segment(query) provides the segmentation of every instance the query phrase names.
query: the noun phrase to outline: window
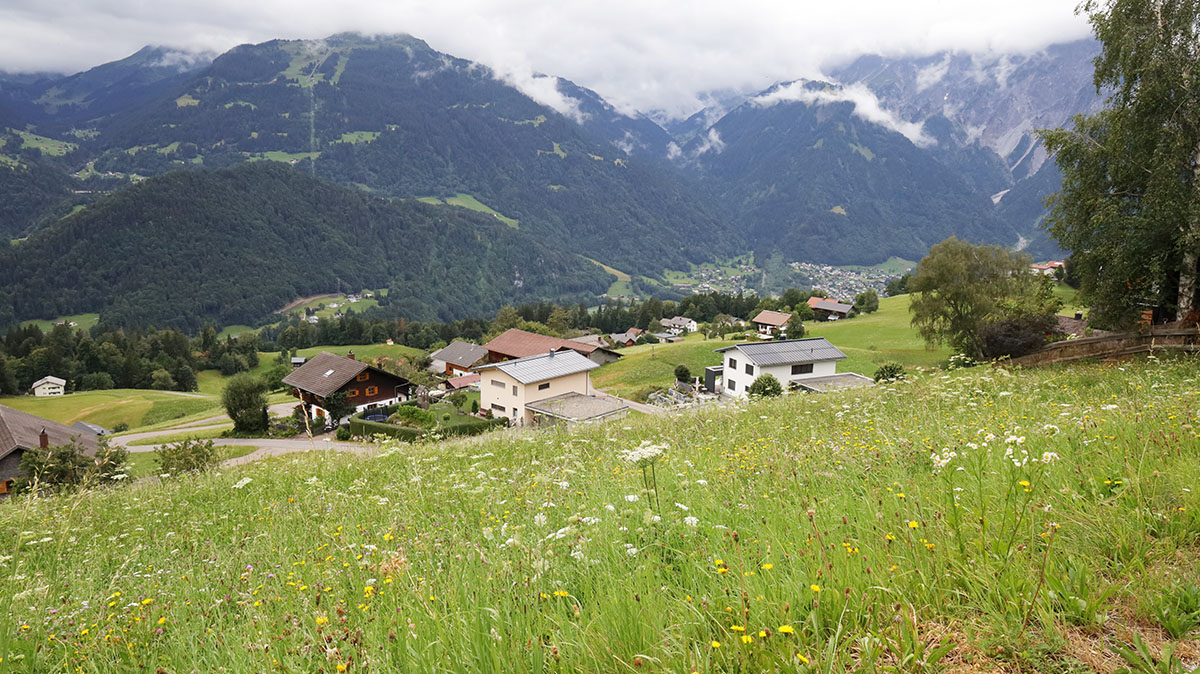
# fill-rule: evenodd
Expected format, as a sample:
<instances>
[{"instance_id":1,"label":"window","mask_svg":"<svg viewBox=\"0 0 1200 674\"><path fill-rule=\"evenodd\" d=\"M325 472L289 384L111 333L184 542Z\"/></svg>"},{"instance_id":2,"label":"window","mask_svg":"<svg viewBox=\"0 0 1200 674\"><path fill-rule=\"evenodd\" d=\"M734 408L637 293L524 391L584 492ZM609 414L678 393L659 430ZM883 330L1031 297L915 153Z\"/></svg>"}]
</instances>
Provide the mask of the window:
<instances>
[{"instance_id":1,"label":"window","mask_svg":"<svg viewBox=\"0 0 1200 674\"><path fill-rule=\"evenodd\" d=\"M491 386L498 388L505 388L505 383L501 380L491 380Z\"/></svg>"},{"instance_id":2,"label":"window","mask_svg":"<svg viewBox=\"0 0 1200 674\"><path fill-rule=\"evenodd\" d=\"M726 384L726 388L730 391L735 391L736 389L736 382L732 380L727 380Z\"/></svg>"},{"instance_id":3,"label":"window","mask_svg":"<svg viewBox=\"0 0 1200 674\"><path fill-rule=\"evenodd\" d=\"M354 398L359 396L360 392L358 389L352 389L346 392L346 398Z\"/></svg>"},{"instance_id":4,"label":"window","mask_svg":"<svg viewBox=\"0 0 1200 674\"><path fill-rule=\"evenodd\" d=\"M512 388L512 395L517 397L518 393L518 389L517 385L513 385Z\"/></svg>"},{"instance_id":5,"label":"window","mask_svg":"<svg viewBox=\"0 0 1200 674\"><path fill-rule=\"evenodd\" d=\"M492 404L491 407L492 410L501 414L505 414L507 410L503 406L496 404Z\"/></svg>"},{"instance_id":6,"label":"window","mask_svg":"<svg viewBox=\"0 0 1200 674\"><path fill-rule=\"evenodd\" d=\"M792 365L791 370L791 375L806 374L813 373L814 364L810 363L798 364Z\"/></svg>"},{"instance_id":7,"label":"window","mask_svg":"<svg viewBox=\"0 0 1200 674\"><path fill-rule=\"evenodd\" d=\"M545 383L539 384L538 389L539 391L546 390L550 388L550 384L551 383L547 382Z\"/></svg>"},{"instance_id":8,"label":"window","mask_svg":"<svg viewBox=\"0 0 1200 674\"><path fill-rule=\"evenodd\" d=\"M749 375L753 375L754 373L754 368L753 364L749 363L747 363L745 367L745 373Z\"/></svg>"},{"instance_id":9,"label":"window","mask_svg":"<svg viewBox=\"0 0 1200 674\"><path fill-rule=\"evenodd\" d=\"M737 366L738 365L736 360L730 357L729 362L729 368L732 370L736 370Z\"/></svg>"},{"instance_id":10,"label":"window","mask_svg":"<svg viewBox=\"0 0 1200 674\"><path fill-rule=\"evenodd\" d=\"M365 394L368 396L372 396L377 395L379 390L377 386L370 386L366 388Z\"/></svg>"},{"instance_id":11,"label":"window","mask_svg":"<svg viewBox=\"0 0 1200 674\"><path fill-rule=\"evenodd\" d=\"M364 382L369 380L369 371L365 371L356 376L356 381L360 382Z\"/></svg>"}]
</instances>

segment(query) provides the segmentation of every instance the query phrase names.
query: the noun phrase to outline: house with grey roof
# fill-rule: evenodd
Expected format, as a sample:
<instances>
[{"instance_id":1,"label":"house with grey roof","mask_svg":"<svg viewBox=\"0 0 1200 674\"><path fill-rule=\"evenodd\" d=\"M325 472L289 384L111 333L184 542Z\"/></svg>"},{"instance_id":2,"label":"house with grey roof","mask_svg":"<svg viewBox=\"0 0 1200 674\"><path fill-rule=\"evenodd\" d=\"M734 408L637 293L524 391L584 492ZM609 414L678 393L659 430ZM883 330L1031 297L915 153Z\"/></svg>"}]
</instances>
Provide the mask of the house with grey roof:
<instances>
[{"instance_id":1,"label":"house with grey roof","mask_svg":"<svg viewBox=\"0 0 1200 674\"><path fill-rule=\"evenodd\" d=\"M800 339L745 343L714 350L724 356L720 373L722 394L731 397L746 398L749 386L763 374L772 374L786 390L801 390L817 392L872 385L872 379L853 373L836 373L836 362L847 356L823 337Z\"/></svg>"},{"instance_id":2,"label":"house with grey roof","mask_svg":"<svg viewBox=\"0 0 1200 674\"><path fill-rule=\"evenodd\" d=\"M565 421L580 422L615 416L619 410L612 406L613 400L594 395L590 380L590 371L600 366L580 353L570 350L561 350L479 366L473 369L480 374L481 409L492 411L493 415L506 417L515 425L531 425L555 418Z\"/></svg>"},{"instance_id":3,"label":"house with grey roof","mask_svg":"<svg viewBox=\"0 0 1200 674\"><path fill-rule=\"evenodd\" d=\"M848 317L849 313L853 309L852 305L843 303L825 298L817 297L812 297L807 302L809 306L813 311L817 320L835 320Z\"/></svg>"},{"instance_id":4,"label":"house with grey roof","mask_svg":"<svg viewBox=\"0 0 1200 674\"><path fill-rule=\"evenodd\" d=\"M21 476L20 461L25 452L68 444L74 441L83 448L85 455L94 457L99 448L99 435L4 406L0 406L0 496L10 493L15 479Z\"/></svg>"},{"instance_id":5,"label":"house with grey roof","mask_svg":"<svg viewBox=\"0 0 1200 674\"><path fill-rule=\"evenodd\" d=\"M661 326L668 332L674 335L686 334L698 331L698 325L695 320L681 316L676 316L671 318L664 318L660 320Z\"/></svg>"},{"instance_id":6,"label":"house with grey roof","mask_svg":"<svg viewBox=\"0 0 1200 674\"><path fill-rule=\"evenodd\" d=\"M55 396L60 396L64 395L66 380L53 376L46 376L33 383L31 389L34 395L38 397Z\"/></svg>"},{"instance_id":7,"label":"house with grey roof","mask_svg":"<svg viewBox=\"0 0 1200 674\"><path fill-rule=\"evenodd\" d=\"M482 346L459 340L455 340L448 345L430 354L431 363L429 370L452 377L468 374L472 367L487 358L488 350Z\"/></svg>"}]
</instances>

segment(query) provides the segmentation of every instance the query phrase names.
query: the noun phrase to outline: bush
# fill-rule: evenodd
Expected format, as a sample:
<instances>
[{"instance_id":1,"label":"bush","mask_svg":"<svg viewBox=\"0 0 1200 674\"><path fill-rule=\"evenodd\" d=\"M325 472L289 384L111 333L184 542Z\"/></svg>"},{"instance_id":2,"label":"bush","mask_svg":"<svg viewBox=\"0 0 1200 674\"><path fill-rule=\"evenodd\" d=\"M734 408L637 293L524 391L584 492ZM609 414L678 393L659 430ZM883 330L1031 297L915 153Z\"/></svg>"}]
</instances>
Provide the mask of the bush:
<instances>
[{"instance_id":1,"label":"bush","mask_svg":"<svg viewBox=\"0 0 1200 674\"><path fill-rule=\"evenodd\" d=\"M901 379L905 378L905 371L904 366L896 362L889 362L881 365L874 374L874 381L877 382Z\"/></svg>"},{"instance_id":2,"label":"bush","mask_svg":"<svg viewBox=\"0 0 1200 674\"><path fill-rule=\"evenodd\" d=\"M1050 313L1040 315L1022 315L990 322L983 325L980 329L981 350L984 357L990 359L1005 357L1016 358L1036 351L1046 343L1048 338L1059 333L1057 318Z\"/></svg>"},{"instance_id":3,"label":"bush","mask_svg":"<svg viewBox=\"0 0 1200 674\"><path fill-rule=\"evenodd\" d=\"M768 373L758 376L746 391L752 397L776 397L782 395L782 387L778 379Z\"/></svg>"},{"instance_id":4,"label":"bush","mask_svg":"<svg viewBox=\"0 0 1200 674\"><path fill-rule=\"evenodd\" d=\"M229 417L233 420L235 432L242 434L262 433L266 431L268 425L266 384L262 379L244 371L232 377L227 384L222 394L222 403Z\"/></svg>"},{"instance_id":5,"label":"bush","mask_svg":"<svg viewBox=\"0 0 1200 674\"><path fill-rule=\"evenodd\" d=\"M110 430L114 433L119 433L124 432L129 430L129 424L125 422L120 422L113 426L114 427Z\"/></svg>"},{"instance_id":6,"label":"bush","mask_svg":"<svg viewBox=\"0 0 1200 674\"><path fill-rule=\"evenodd\" d=\"M349 441L352 436L352 432L348 426L341 426L336 429L335 436L338 441Z\"/></svg>"},{"instance_id":7,"label":"bush","mask_svg":"<svg viewBox=\"0 0 1200 674\"><path fill-rule=\"evenodd\" d=\"M198 473L207 471L218 463L218 454L212 440L203 441L199 440L186 440L170 444L156 451L157 459L160 473L174 475L192 472Z\"/></svg>"},{"instance_id":8,"label":"bush","mask_svg":"<svg viewBox=\"0 0 1200 674\"><path fill-rule=\"evenodd\" d=\"M680 364L675 367L674 372L675 380L683 382L690 382L692 377L690 370L685 364Z\"/></svg>"},{"instance_id":9,"label":"bush","mask_svg":"<svg viewBox=\"0 0 1200 674\"><path fill-rule=\"evenodd\" d=\"M68 491L81 486L91 486L108 483L125 478L124 470L128 459L128 451L123 447L110 447L105 439L101 439L99 450L94 458L85 454L85 448L73 438L69 443L50 447L46 450L36 449L25 452L20 458L19 469L24 475L17 480L15 491L23 492L32 488Z\"/></svg>"},{"instance_id":10,"label":"bush","mask_svg":"<svg viewBox=\"0 0 1200 674\"><path fill-rule=\"evenodd\" d=\"M115 383L111 375L106 372L87 373L80 378L78 386L79 390L108 390L115 388Z\"/></svg>"}]
</instances>

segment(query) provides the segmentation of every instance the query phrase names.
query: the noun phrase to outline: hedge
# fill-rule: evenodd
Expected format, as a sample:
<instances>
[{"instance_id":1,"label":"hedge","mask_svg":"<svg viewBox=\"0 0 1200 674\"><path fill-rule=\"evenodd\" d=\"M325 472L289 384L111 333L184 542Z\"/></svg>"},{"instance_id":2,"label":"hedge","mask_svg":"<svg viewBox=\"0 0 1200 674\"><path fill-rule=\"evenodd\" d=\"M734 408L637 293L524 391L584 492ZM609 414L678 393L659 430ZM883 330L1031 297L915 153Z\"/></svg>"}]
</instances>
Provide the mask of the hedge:
<instances>
[{"instance_id":1,"label":"hedge","mask_svg":"<svg viewBox=\"0 0 1200 674\"><path fill-rule=\"evenodd\" d=\"M367 414L391 414L397 406L389 406L364 411L350 419L349 428L353 435L367 437L382 434L408 442L412 442L420 438L424 433L421 429L409 428L387 423L368 421L362 418ZM446 427L439 427L432 432L438 432L444 437L477 435L507 424L507 420L503 418L495 419L480 419Z\"/></svg>"}]
</instances>

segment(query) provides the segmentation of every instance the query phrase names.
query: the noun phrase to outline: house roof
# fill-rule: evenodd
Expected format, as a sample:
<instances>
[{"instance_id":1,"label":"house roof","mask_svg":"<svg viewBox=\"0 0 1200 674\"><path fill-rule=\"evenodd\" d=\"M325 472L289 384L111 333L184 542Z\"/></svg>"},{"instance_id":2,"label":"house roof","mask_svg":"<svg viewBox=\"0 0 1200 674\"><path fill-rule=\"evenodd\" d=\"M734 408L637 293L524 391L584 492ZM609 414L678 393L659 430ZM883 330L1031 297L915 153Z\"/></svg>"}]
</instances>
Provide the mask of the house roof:
<instances>
[{"instance_id":1,"label":"house roof","mask_svg":"<svg viewBox=\"0 0 1200 674\"><path fill-rule=\"evenodd\" d=\"M810 298L809 302L809 306L815 310L820 310L838 313L848 313L854 306L823 298Z\"/></svg>"},{"instance_id":2,"label":"house roof","mask_svg":"<svg viewBox=\"0 0 1200 674\"><path fill-rule=\"evenodd\" d=\"M108 430L99 425L82 421L78 421L70 426L72 428L87 432L90 432L97 435L104 435L108 433Z\"/></svg>"},{"instance_id":3,"label":"house roof","mask_svg":"<svg viewBox=\"0 0 1200 674\"><path fill-rule=\"evenodd\" d=\"M573 392L569 392L527 404L527 409L566 421L578 422L601 419L620 412L628 410L628 406L618 398L589 395Z\"/></svg>"},{"instance_id":4,"label":"house roof","mask_svg":"<svg viewBox=\"0 0 1200 674\"><path fill-rule=\"evenodd\" d=\"M603 347L527 332L514 328L506 331L484 345L487 350L506 357L515 358L522 358L565 349L569 349L586 356L598 349L602 349L618 356L616 352Z\"/></svg>"},{"instance_id":5,"label":"house roof","mask_svg":"<svg viewBox=\"0 0 1200 674\"><path fill-rule=\"evenodd\" d=\"M66 380L53 376L46 376L33 383L31 388L36 388L45 383L55 384L63 387L66 384Z\"/></svg>"},{"instance_id":6,"label":"house roof","mask_svg":"<svg viewBox=\"0 0 1200 674\"><path fill-rule=\"evenodd\" d=\"M663 318L660 322L663 327L678 327L683 328L689 326L694 320L681 316L676 316L672 318Z\"/></svg>"},{"instance_id":7,"label":"house roof","mask_svg":"<svg viewBox=\"0 0 1200 674\"><path fill-rule=\"evenodd\" d=\"M791 318L791 314L768 310L763 310L751 322L757 324L769 325L775 327L781 327L787 324L788 320Z\"/></svg>"},{"instance_id":8,"label":"house roof","mask_svg":"<svg viewBox=\"0 0 1200 674\"><path fill-rule=\"evenodd\" d=\"M598 347L607 347L608 343L604 341L603 335L585 335L579 337L571 338L569 341L577 342L581 344L590 345Z\"/></svg>"},{"instance_id":9,"label":"house roof","mask_svg":"<svg viewBox=\"0 0 1200 674\"><path fill-rule=\"evenodd\" d=\"M0 459L18 449L33 449L39 447L41 430L45 428L50 446L68 444L74 437L85 449L85 454L94 455L100 446L97 434L85 432L38 416L0 405Z\"/></svg>"},{"instance_id":10,"label":"house roof","mask_svg":"<svg viewBox=\"0 0 1200 674\"><path fill-rule=\"evenodd\" d=\"M596 363L574 351L565 350L546 353L533 356L476 367L476 371L498 369L523 384L530 384L588 371L600 366Z\"/></svg>"},{"instance_id":11,"label":"house roof","mask_svg":"<svg viewBox=\"0 0 1200 674\"><path fill-rule=\"evenodd\" d=\"M847 356L825 339L824 337L766 342L753 342L734 345L715 350L718 354L735 348L752 361L761 366L770 366L821 361L845 359Z\"/></svg>"},{"instance_id":12,"label":"house roof","mask_svg":"<svg viewBox=\"0 0 1200 674\"><path fill-rule=\"evenodd\" d=\"M481 379L480 375L476 373L474 373L451 378L446 380L447 389L460 389L478 383Z\"/></svg>"},{"instance_id":13,"label":"house roof","mask_svg":"<svg viewBox=\"0 0 1200 674\"><path fill-rule=\"evenodd\" d=\"M627 333L615 333L609 335L609 339L615 344L624 344L628 341L636 341L637 337Z\"/></svg>"},{"instance_id":14,"label":"house roof","mask_svg":"<svg viewBox=\"0 0 1200 674\"><path fill-rule=\"evenodd\" d=\"M797 379L790 382L807 391L821 393L847 389L874 386L874 382L871 378L855 373L840 373L832 375Z\"/></svg>"},{"instance_id":15,"label":"house roof","mask_svg":"<svg viewBox=\"0 0 1200 674\"><path fill-rule=\"evenodd\" d=\"M469 368L487 355L488 350L482 346L459 340L455 340L445 347L430 354L431 360L438 360L464 368Z\"/></svg>"},{"instance_id":16,"label":"house roof","mask_svg":"<svg viewBox=\"0 0 1200 674\"><path fill-rule=\"evenodd\" d=\"M327 352L321 352L283 378L283 383L322 397L326 397L337 391L345 384L370 367L366 363Z\"/></svg>"}]
</instances>

